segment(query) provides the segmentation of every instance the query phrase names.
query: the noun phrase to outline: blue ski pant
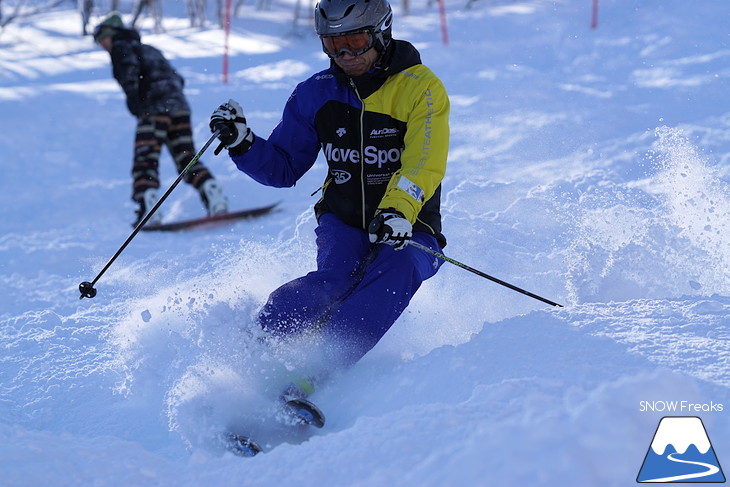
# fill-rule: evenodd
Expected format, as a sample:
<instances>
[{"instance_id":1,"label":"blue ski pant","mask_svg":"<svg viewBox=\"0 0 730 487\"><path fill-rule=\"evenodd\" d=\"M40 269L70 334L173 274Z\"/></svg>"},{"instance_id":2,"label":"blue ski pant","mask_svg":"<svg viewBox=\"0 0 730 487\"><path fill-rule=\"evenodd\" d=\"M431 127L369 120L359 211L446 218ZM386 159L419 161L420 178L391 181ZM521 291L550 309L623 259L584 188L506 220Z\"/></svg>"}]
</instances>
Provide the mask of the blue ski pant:
<instances>
[{"instance_id":1,"label":"blue ski pant","mask_svg":"<svg viewBox=\"0 0 730 487\"><path fill-rule=\"evenodd\" d=\"M332 213L324 213L320 218L316 229L317 269L278 288L269 297L258 318L263 330L281 337L295 335L305 330L318 330L328 347L333 347L340 366L346 367L354 364L376 345L405 309L422 282L434 275L443 262L425 251L410 246L398 251L385 244L374 245L370 243L367 231L345 224ZM415 232L412 239L438 252L442 251L435 238L427 233Z\"/></svg>"}]
</instances>

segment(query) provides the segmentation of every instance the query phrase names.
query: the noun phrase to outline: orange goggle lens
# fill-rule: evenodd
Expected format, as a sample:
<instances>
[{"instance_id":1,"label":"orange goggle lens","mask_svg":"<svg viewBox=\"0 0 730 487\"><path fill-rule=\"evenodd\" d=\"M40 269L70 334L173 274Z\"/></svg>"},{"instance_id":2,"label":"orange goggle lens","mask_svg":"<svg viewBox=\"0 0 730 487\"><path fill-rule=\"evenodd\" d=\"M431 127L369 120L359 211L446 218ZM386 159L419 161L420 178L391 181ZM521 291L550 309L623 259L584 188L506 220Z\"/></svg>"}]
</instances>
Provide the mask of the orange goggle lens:
<instances>
[{"instance_id":1,"label":"orange goggle lens","mask_svg":"<svg viewBox=\"0 0 730 487\"><path fill-rule=\"evenodd\" d=\"M330 36L321 38L325 52L331 57L338 57L345 53L355 56L361 55L368 50L373 47L374 43L372 34L368 31L363 31L336 36Z\"/></svg>"}]
</instances>

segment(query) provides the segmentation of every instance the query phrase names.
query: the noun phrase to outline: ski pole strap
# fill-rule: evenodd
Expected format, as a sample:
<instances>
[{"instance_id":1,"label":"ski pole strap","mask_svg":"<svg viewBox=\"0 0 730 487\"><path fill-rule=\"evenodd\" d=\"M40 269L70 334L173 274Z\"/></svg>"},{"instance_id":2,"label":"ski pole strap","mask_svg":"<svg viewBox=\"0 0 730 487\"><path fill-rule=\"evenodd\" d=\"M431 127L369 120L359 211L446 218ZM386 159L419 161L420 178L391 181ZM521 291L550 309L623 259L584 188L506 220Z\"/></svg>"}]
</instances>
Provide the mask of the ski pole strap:
<instances>
[{"instance_id":1,"label":"ski pole strap","mask_svg":"<svg viewBox=\"0 0 730 487\"><path fill-rule=\"evenodd\" d=\"M417 242L410 240L408 244L426 252L440 259L450 263L489 280L503 286L533 298L550 305L557 307L563 307L562 305L535 294L518 287L480 271L449 257Z\"/></svg>"}]
</instances>

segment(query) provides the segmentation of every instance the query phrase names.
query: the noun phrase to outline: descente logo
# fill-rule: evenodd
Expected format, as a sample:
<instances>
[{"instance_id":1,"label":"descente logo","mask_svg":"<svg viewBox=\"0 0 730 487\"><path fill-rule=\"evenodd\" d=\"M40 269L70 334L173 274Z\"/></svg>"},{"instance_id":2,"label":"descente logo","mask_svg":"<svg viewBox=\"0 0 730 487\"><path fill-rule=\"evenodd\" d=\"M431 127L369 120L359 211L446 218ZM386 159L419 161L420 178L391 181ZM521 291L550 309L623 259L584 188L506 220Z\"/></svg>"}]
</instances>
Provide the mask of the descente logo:
<instances>
[{"instance_id":1,"label":"descente logo","mask_svg":"<svg viewBox=\"0 0 730 487\"><path fill-rule=\"evenodd\" d=\"M377 164L379 168L388 163L395 163L400 161L402 150L394 148L387 150L379 150L373 146L366 146L363 152L364 156L364 162L367 164ZM354 149L333 147L332 143L328 143L324 149L325 158L330 162L348 162L356 164L360 163L360 152Z\"/></svg>"}]
</instances>

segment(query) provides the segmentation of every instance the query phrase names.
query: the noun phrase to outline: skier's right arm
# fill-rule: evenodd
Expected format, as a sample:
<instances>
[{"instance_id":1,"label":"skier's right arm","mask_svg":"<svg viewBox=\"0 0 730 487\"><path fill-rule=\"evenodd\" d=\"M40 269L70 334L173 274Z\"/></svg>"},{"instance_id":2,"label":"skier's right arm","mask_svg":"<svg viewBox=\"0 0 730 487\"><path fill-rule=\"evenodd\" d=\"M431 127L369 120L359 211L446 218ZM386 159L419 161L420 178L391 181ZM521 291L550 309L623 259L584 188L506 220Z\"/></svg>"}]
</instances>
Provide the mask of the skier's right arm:
<instances>
[{"instance_id":1,"label":"skier's right arm","mask_svg":"<svg viewBox=\"0 0 730 487\"><path fill-rule=\"evenodd\" d=\"M245 123L243 129L232 120L227 122L226 128L249 130L251 143L242 151L236 142L240 137L240 133L235 134L237 139L218 137L229 150L229 154L237 167L261 184L277 187L291 187L310 169L316 160L320 148L318 136L308 116L303 116L299 107L295 90L286 104L282 118L267 139L254 135ZM210 125L213 132L222 115L219 110L226 105L222 105L212 114ZM246 121L238 103L237 116ZM244 136L242 145L246 145Z\"/></svg>"}]
</instances>

